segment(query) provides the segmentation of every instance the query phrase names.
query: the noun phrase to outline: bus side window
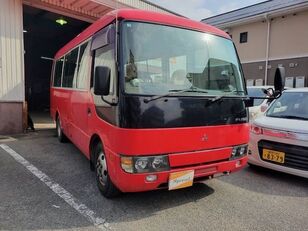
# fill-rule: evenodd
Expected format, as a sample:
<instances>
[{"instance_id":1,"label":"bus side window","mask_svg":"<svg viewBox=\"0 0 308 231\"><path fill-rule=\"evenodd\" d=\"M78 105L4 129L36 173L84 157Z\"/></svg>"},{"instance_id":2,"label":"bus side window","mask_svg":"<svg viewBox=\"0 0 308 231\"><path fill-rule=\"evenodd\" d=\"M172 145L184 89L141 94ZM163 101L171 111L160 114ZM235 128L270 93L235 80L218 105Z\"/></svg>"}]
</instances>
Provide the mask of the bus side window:
<instances>
[{"instance_id":1,"label":"bus side window","mask_svg":"<svg viewBox=\"0 0 308 231\"><path fill-rule=\"evenodd\" d=\"M63 64L63 58L62 58L58 60L57 60L55 64L54 73L53 86L56 87L61 87L62 72Z\"/></svg>"},{"instance_id":2,"label":"bus side window","mask_svg":"<svg viewBox=\"0 0 308 231\"><path fill-rule=\"evenodd\" d=\"M63 74L62 87L71 88L73 87L73 81L75 73L75 69L77 65L78 51L78 47L77 47L65 56L64 70Z\"/></svg>"},{"instance_id":3,"label":"bus side window","mask_svg":"<svg viewBox=\"0 0 308 231\"><path fill-rule=\"evenodd\" d=\"M88 42L83 44L80 47L78 64L77 65L77 80L75 77L74 83L75 81L74 85L77 86L78 89L86 89L87 85L88 75L90 74L89 71L91 55L90 54L90 43Z\"/></svg>"}]
</instances>

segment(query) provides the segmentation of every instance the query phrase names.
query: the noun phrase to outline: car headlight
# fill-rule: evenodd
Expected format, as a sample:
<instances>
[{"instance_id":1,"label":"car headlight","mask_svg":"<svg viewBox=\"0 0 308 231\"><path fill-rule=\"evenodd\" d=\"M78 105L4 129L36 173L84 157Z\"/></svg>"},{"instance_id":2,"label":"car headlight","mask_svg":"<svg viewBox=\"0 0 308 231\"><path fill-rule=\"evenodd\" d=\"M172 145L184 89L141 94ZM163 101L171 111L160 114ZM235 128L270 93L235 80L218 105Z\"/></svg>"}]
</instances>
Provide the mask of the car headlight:
<instances>
[{"instance_id":1,"label":"car headlight","mask_svg":"<svg viewBox=\"0 0 308 231\"><path fill-rule=\"evenodd\" d=\"M234 159L242 157L246 155L247 155L248 147L248 145L239 145L241 146L237 146L233 147L231 154L231 155L230 159Z\"/></svg>"},{"instance_id":2,"label":"car headlight","mask_svg":"<svg viewBox=\"0 0 308 231\"><path fill-rule=\"evenodd\" d=\"M121 156L121 166L124 171L130 173L143 173L156 172L170 170L168 156L166 155L161 155L159 156L144 156L140 157L136 156L133 157Z\"/></svg>"}]
</instances>

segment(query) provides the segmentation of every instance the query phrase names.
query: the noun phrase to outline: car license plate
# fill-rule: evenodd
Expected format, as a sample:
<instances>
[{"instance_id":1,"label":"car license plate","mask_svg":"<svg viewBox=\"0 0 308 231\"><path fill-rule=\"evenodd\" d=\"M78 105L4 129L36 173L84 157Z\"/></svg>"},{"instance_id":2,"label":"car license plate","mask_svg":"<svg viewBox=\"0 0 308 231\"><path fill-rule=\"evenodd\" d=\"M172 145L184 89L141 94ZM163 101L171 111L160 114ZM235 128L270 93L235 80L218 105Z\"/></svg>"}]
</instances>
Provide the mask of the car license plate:
<instances>
[{"instance_id":1,"label":"car license plate","mask_svg":"<svg viewBox=\"0 0 308 231\"><path fill-rule=\"evenodd\" d=\"M169 190L173 190L183 188L192 186L194 177L194 170L188 170L186 171L182 171L178 172L170 173L169 178L169 182L168 186Z\"/></svg>"},{"instance_id":2,"label":"car license plate","mask_svg":"<svg viewBox=\"0 0 308 231\"><path fill-rule=\"evenodd\" d=\"M263 149L263 151L262 155L263 159L279 163L284 163L285 161L285 153L283 152L276 151L267 149Z\"/></svg>"}]
</instances>

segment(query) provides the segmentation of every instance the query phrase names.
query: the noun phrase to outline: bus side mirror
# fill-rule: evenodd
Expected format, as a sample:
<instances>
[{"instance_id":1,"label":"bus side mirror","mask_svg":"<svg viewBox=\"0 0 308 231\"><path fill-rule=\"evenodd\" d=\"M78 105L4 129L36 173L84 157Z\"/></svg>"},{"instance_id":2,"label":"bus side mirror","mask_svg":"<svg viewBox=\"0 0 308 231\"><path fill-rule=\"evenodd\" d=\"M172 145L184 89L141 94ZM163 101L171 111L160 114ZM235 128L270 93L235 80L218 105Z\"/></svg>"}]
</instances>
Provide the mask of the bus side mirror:
<instances>
[{"instance_id":1,"label":"bus side mirror","mask_svg":"<svg viewBox=\"0 0 308 231\"><path fill-rule=\"evenodd\" d=\"M110 85L110 75L111 71L109 67L103 66L98 66L95 68L94 85L94 94L104 96L109 95Z\"/></svg>"},{"instance_id":2,"label":"bus side mirror","mask_svg":"<svg viewBox=\"0 0 308 231\"><path fill-rule=\"evenodd\" d=\"M275 93L274 91L274 96L280 95L284 89L285 81L285 68L283 67L278 67L276 70L274 80L274 87Z\"/></svg>"}]
</instances>

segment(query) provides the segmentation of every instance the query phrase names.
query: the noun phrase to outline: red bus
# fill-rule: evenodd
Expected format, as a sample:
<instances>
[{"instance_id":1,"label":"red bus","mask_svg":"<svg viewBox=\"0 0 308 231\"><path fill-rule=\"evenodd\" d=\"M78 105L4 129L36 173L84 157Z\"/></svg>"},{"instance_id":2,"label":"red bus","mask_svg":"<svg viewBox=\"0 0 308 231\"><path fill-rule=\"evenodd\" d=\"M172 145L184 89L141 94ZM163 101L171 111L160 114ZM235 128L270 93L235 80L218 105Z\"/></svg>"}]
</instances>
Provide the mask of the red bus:
<instances>
[{"instance_id":1,"label":"red bus","mask_svg":"<svg viewBox=\"0 0 308 231\"><path fill-rule=\"evenodd\" d=\"M249 138L248 114L244 101L247 95L244 79L239 60L233 43L228 34L211 26L180 17L146 11L125 9L111 12L97 21L57 52L54 61L51 84L51 115L56 122L58 139L62 142L68 139L78 147L89 160L91 169L96 171L97 184L102 194L107 197L112 197L121 192L135 192L167 188L171 190L190 186L195 182L236 171L247 164L247 145Z\"/></svg>"}]
</instances>

